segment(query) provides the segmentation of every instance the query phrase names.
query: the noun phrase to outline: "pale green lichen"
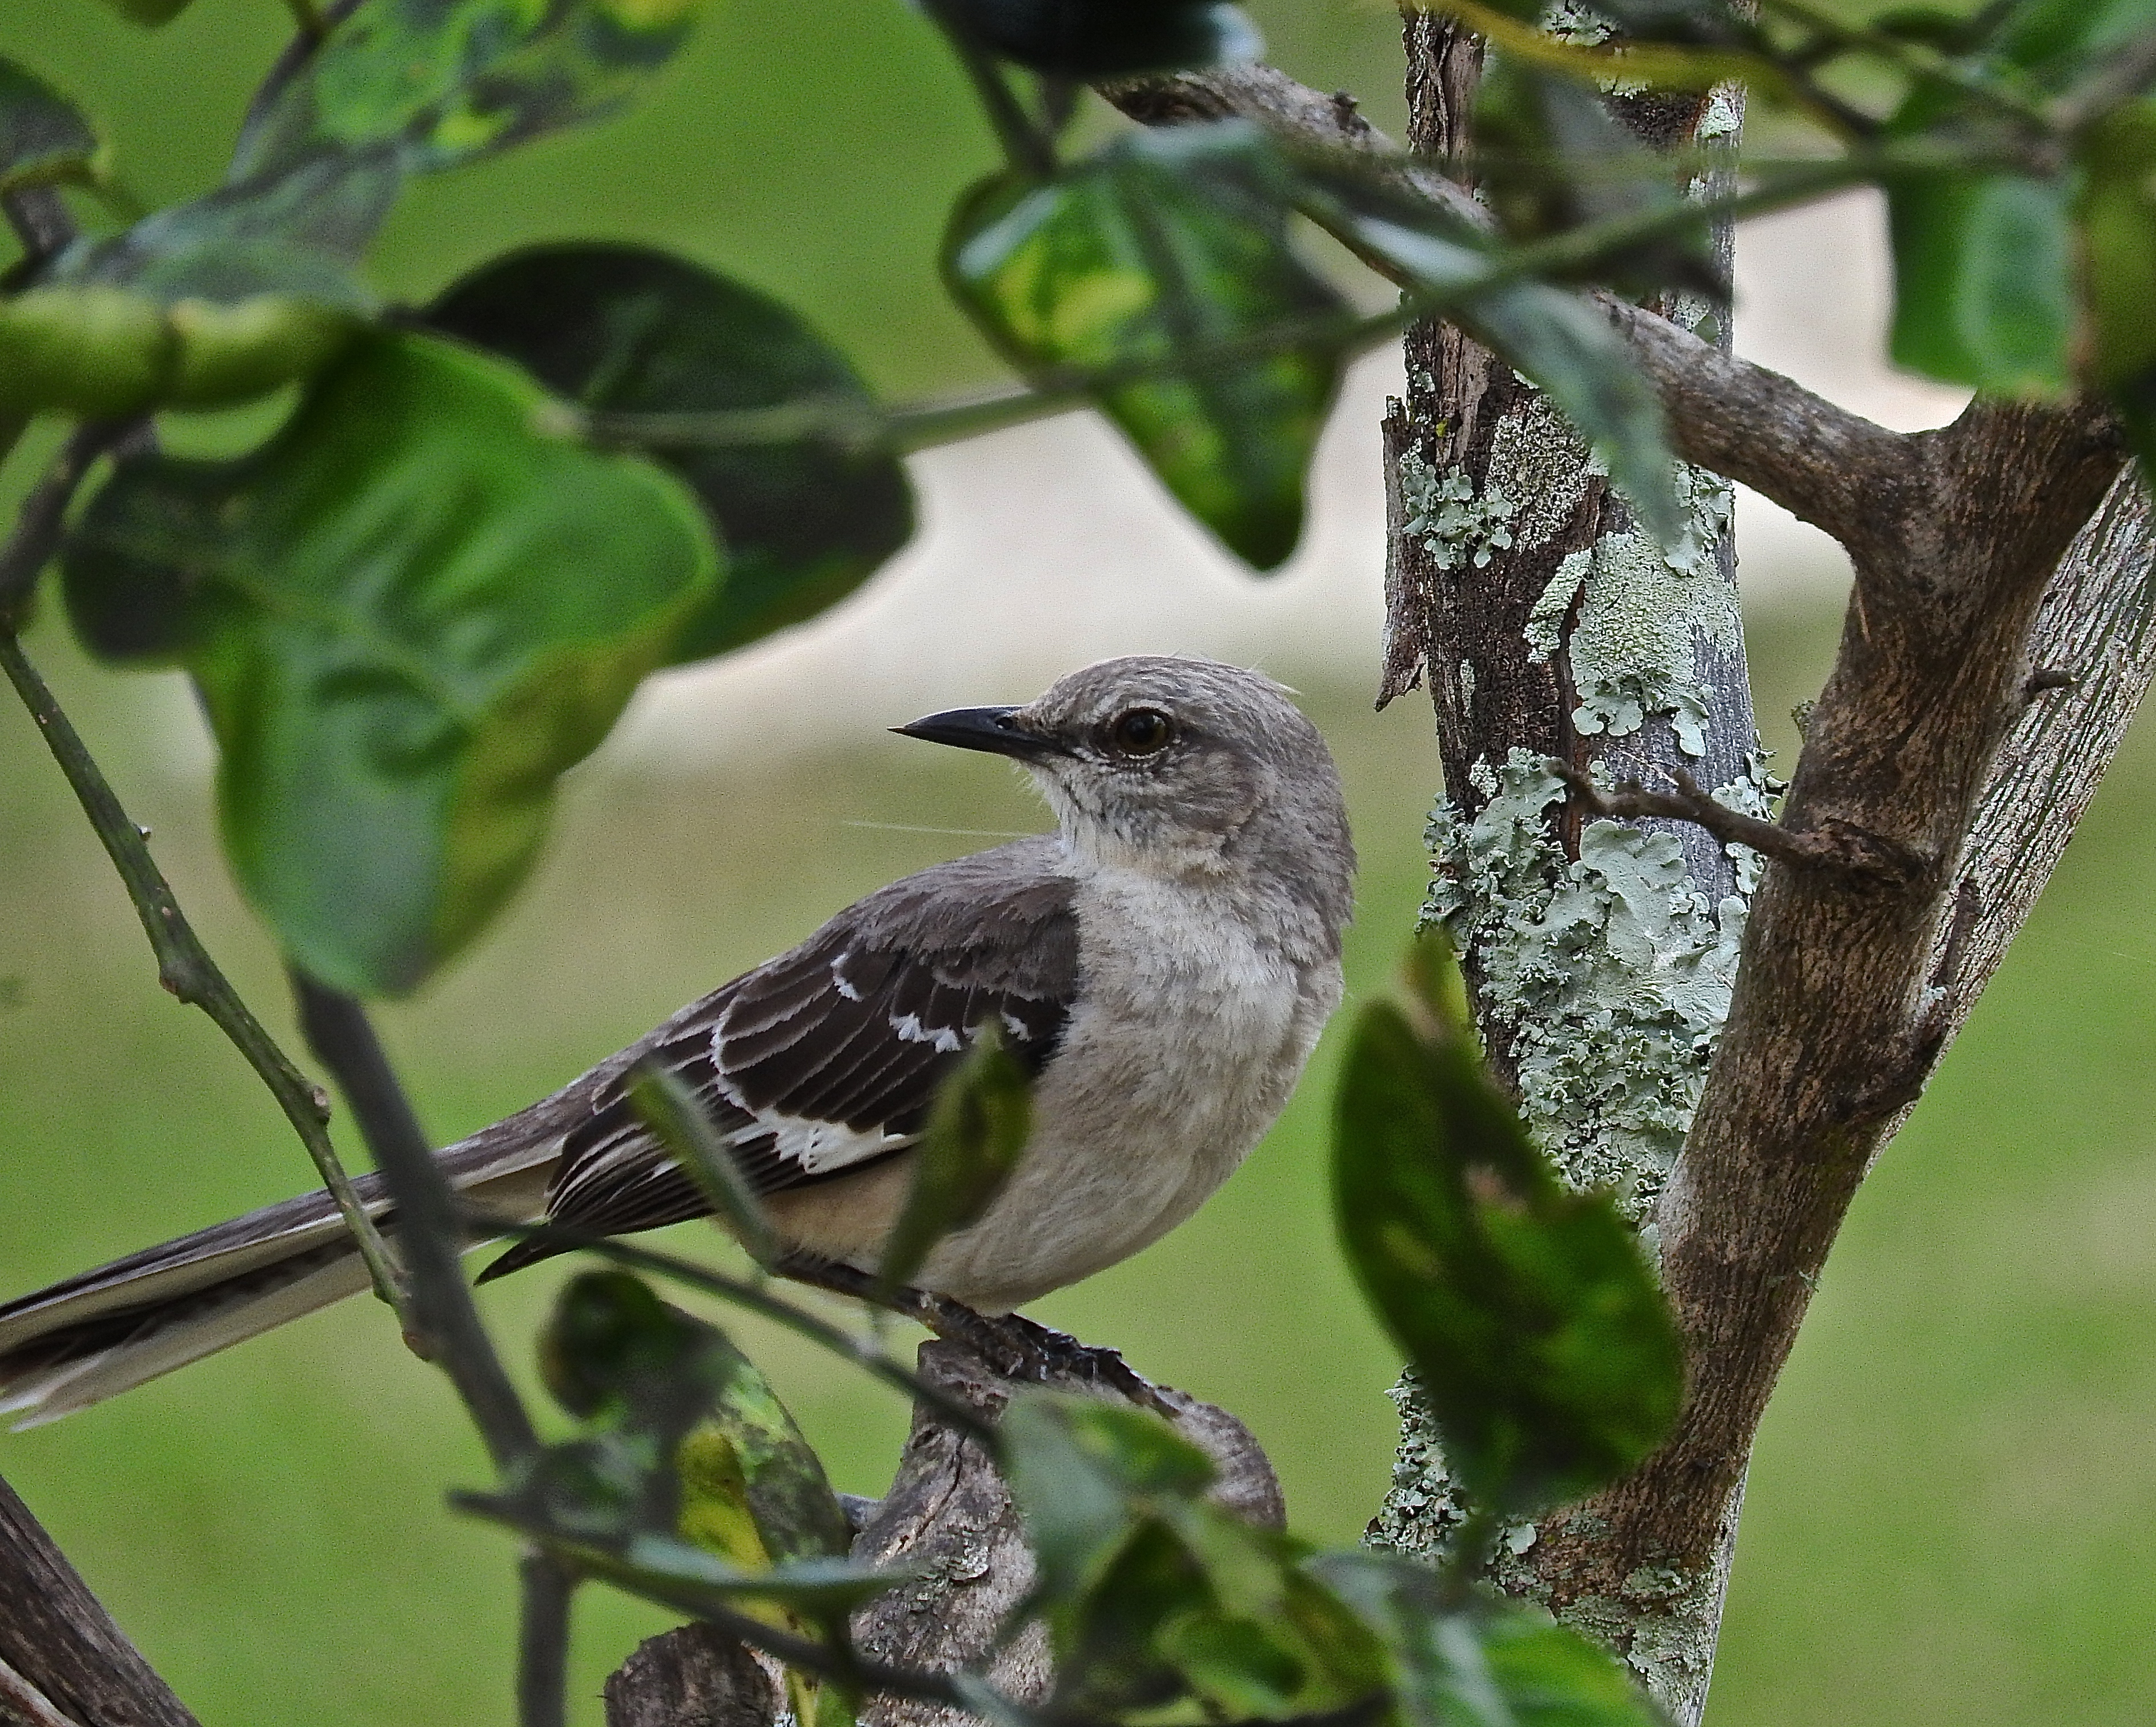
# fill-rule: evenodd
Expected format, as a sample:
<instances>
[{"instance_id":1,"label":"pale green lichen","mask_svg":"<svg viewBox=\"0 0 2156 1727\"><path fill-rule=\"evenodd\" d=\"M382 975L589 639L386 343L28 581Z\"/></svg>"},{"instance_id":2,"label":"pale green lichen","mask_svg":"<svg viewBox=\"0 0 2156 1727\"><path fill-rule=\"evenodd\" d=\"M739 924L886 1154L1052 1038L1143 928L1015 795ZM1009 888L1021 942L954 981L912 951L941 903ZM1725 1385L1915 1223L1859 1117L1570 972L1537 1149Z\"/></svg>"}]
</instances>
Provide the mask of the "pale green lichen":
<instances>
[{"instance_id":1,"label":"pale green lichen","mask_svg":"<svg viewBox=\"0 0 2156 1727\"><path fill-rule=\"evenodd\" d=\"M1517 552L1532 552L1548 543L1567 523L1586 490L1589 477L1602 472L1563 414L1537 390L1524 397L1501 419L1492 434L1484 493L1507 500L1511 544Z\"/></svg>"},{"instance_id":2,"label":"pale green lichen","mask_svg":"<svg viewBox=\"0 0 2156 1727\"><path fill-rule=\"evenodd\" d=\"M1512 548L1514 542L1511 524L1518 507L1502 491L1487 487L1479 496L1465 470L1455 465L1440 476L1419 451L1411 449L1403 453L1399 461L1400 493L1405 512L1404 532L1419 537L1435 567L1443 572L1486 567L1496 550Z\"/></svg>"},{"instance_id":3,"label":"pale green lichen","mask_svg":"<svg viewBox=\"0 0 2156 1727\"><path fill-rule=\"evenodd\" d=\"M1676 837L1597 820L1581 834L1577 860L1567 858L1545 815L1565 788L1539 757L1518 748L1488 778L1495 789L1471 820L1448 799L1434 814L1429 836L1439 867L1424 909L1475 959L1488 1010L1506 1029L1517 1068L1524 1120L1575 1185L1610 1185L1630 1216L1644 1223L1681 1148L1729 1000L1745 914L1745 898L1732 894L1713 905L1691 885Z\"/></svg>"},{"instance_id":4,"label":"pale green lichen","mask_svg":"<svg viewBox=\"0 0 2156 1727\"><path fill-rule=\"evenodd\" d=\"M1729 520L1732 495L1726 481L1682 465L1675 475L1689 521L1683 541L1672 553L1637 527L1602 537L1578 578L1577 612L1571 635L1563 642L1578 702L1572 720L1581 735L1625 736L1640 730L1650 713L1667 714L1685 753L1704 756L1713 688L1701 681L1696 666L1702 642L1732 646L1741 638L1736 596L1720 571L1715 547ZM1561 619L1573 606L1573 595L1558 592L1567 576L1563 569L1533 610ZM1528 640L1537 650L1543 645L1531 616Z\"/></svg>"},{"instance_id":5,"label":"pale green lichen","mask_svg":"<svg viewBox=\"0 0 2156 1727\"><path fill-rule=\"evenodd\" d=\"M1563 625L1587 578L1593 562L1593 553L1584 549L1568 553L1530 611L1523 633L1530 650L1530 663L1547 663L1558 650Z\"/></svg>"}]
</instances>

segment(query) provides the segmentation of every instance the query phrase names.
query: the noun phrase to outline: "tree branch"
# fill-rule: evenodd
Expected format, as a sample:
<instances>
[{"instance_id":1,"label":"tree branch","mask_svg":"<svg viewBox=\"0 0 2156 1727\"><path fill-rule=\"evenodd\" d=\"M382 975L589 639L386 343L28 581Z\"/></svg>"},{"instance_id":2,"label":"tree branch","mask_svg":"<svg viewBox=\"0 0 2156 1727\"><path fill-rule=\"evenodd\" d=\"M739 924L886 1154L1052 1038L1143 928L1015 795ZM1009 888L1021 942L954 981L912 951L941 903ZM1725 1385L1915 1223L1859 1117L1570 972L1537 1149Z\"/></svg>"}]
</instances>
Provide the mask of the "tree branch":
<instances>
[{"instance_id":1,"label":"tree branch","mask_svg":"<svg viewBox=\"0 0 2156 1727\"><path fill-rule=\"evenodd\" d=\"M1605 292L1589 296L1630 345L1635 360L1661 397L1677 455L1748 486L1846 542L1863 536L1878 501L1868 475L1891 486L1908 461L1905 438L1809 392L1785 376L1717 348L1657 314ZM1386 177L1399 189L1422 198L1451 220L1487 229L1490 213L1433 164L1408 154L1363 118L1351 97L1323 95L1267 66L1240 66L1111 82L1098 86L1102 95L1132 119L1155 125L1236 117L1256 122L1293 146L1324 150L1348 150L1392 165Z\"/></svg>"},{"instance_id":2,"label":"tree branch","mask_svg":"<svg viewBox=\"0 0 2156 1727\"><path fill-rule=\"evenodd\" d=\"M37 1727L196 1727L196 1720L131 1642L13 1489L0 1479L0 1720L19 1719Z\"/></svg>"},{"instance_id":3,"label":"tree branch","mask_svg":"<svg viewBox=\"0 0 2156 1727\"><path fill-rule=\"evenodd\" d=\"M147 849L144 830L129 819L101 771L11 631L0 627L0 666L30 712L126 887L159 964L160 984L180 1000L202 1008L254 1069L298 1133L357 1242L380 1298L396 1305L396 1269L325 1131L330 1112L327 1097L297 1070L232 988L195 933Z\"/></svg>"},{"instance_id":4,"label":"tree branch","mask_svg":"<svg viewBox=\"0 0 2156 1727\"><path fill-rule=\"evenodd\" d=\"M526 1552L520 1562L520 1636L516 1691L519 1727L563 1727L567 1716L567 1678L571 1608L578 1579L575 1570L554 1556L536 1550Z\"/></svg>"}]
</instances>

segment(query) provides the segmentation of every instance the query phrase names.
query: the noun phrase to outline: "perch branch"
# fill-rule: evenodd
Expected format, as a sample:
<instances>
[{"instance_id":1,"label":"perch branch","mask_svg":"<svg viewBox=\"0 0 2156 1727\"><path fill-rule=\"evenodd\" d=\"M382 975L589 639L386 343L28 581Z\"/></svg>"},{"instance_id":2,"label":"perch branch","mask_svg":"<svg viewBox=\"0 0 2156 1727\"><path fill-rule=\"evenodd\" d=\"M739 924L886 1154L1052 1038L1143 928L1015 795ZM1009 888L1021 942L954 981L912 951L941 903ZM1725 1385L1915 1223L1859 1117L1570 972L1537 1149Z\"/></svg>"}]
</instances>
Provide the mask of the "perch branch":
<instances>
[{"instance_id":1,"label":"perch branch","mask_svg":"<svg viewBox=\"0 0 2156 1727\"><path fill-rule=\"evenodd\" d=\"M1902 886L1922 875L1928 863L1884 838L1846 831L1799 832L1733 809L1715 799L1681 767L1669 770L1676 790L1672 794L1650 792L1633 779L1605 791L1588 771L1557 757L1547 763L1549 770L1563 779L1589 814L1611 820L1662 819L1691 822L1725 843L1743 845L1798 869L1836 871L1855 881L1875 881Z\"/></svg>"}]
</instances>

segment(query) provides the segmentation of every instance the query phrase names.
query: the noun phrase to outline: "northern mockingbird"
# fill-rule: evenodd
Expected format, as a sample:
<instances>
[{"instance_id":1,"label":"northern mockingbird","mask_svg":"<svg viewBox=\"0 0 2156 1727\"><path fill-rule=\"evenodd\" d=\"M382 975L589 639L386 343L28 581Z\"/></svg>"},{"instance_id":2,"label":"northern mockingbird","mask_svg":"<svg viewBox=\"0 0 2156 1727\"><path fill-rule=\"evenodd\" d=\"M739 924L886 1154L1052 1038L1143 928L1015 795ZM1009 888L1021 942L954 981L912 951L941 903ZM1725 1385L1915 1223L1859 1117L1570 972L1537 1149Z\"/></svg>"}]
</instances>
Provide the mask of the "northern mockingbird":
<instances>
[{"instance_id":1,"label":"northern mockingbird","mask_svg":"<svg viewBox=\"0 0 2156 1727\"><path fill-rule=\"evenodd\" d=\"M993 1315L1121 1262L1185 1220L1240 1163L1281 1109L1342 989L1339 959L1354 865L1339 780L1321 735L1268 679L1201 659L1133 656L1074 671L1026 707L955 709L896 728L905 735L1014 758L1052 806L1057 830L934 866L869 895L788 952L724 985L554 1095L439 1154L468 1205L508 1221L550 1220L590 1234L634 1232L708 1214L699 1191L645 1129L624 1094L632 1069L655 1059L696 1090L788 1243L838 1264L871 1271L909 1191L913 1147L937 1088L980 1025L993 1022L1035 1074L1034 1134L1020 1167L979 1221L941 1242L915 1282ZM362 1262L327 1195L316 1191L141 1252L0 1307L0 1405L26 1426L59 1417L365 1288ZM490 1271L512 1269L552 1250L513 1246ZM362 1197L391 1223L379 1182L367 1177Z\"/></svg>"}]
</instances>

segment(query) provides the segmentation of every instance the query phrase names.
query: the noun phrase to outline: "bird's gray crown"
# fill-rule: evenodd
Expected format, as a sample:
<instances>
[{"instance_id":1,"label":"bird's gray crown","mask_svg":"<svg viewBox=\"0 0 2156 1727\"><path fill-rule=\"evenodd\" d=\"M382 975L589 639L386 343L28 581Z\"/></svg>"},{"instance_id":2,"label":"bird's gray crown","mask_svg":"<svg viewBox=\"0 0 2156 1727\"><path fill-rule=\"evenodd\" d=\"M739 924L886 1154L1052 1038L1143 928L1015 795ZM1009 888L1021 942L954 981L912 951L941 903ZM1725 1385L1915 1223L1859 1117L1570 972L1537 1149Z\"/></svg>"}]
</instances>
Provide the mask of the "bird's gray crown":
<instances>
[{"instance_id":1,"label":"bird's gray crown","mask_svg":"<svg viewBox=\"0 0 2156 1727\"><path fill-rule=\"evenodd\" d=\"M909 734L1008 755L1024 764L1046 795L1074 856L1089 863L1181 878L1235 877L1260 897L1291 902L1336 940L1348 913L1353 859L1337 773L1322 738L1275 681L1254 672L1204 659L1147 655L1107 660L1068 674L1036 700L1019 707L954 710L900 729Z\"/></svg>"}]
</instances>

